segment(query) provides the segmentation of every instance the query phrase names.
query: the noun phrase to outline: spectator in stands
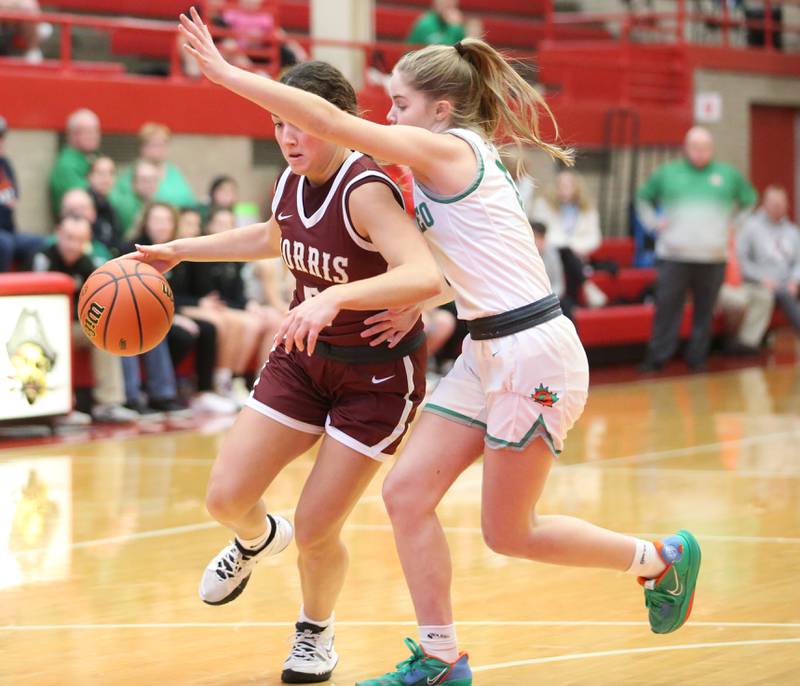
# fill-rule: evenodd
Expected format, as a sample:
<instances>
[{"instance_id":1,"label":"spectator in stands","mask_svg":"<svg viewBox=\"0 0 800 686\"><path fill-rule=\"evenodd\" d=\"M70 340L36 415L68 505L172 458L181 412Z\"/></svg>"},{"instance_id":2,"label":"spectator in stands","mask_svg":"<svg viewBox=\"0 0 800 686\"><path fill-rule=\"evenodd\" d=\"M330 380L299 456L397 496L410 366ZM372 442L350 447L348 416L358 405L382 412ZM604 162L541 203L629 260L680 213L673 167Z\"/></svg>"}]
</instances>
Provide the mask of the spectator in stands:
<instances>
[{"instance_id":1,"label":"spectator in stands","mask_svg":"<svg viewBox=\"0 0 800 686\"><path fill-rule=\"evenodd\" d=\"M177 231L177 237L182 238L195 237L202 234L202 217L199 209L195 208L185 208L179 211L179 219Z\"/></svg>"},{"instance_id":2,"label":"spectator in stands","mask_svg":"<svg viewBox=\"0 0 800 686\"><path fill-rule=\"evenodd\" d=\"M88 176L88 192L95 208L95 219L92 226L94 240L104 245L112 257L116 257L128 248L123 236L122 226L116 212L110 202L109 196L114 186L116 173L116 165L110 157L101 156L93 161Z\"/></svg>"},{"instance_id":3,"label":"spectator in stands","mask_svg":"<svg viewBox=\"0 0 800 686\"><path fill-rule=\"evenodd\" d=\"M126 406L136 411L142 416L167 414L178 415L186 412L186 407L178 401L176 379L168 342L166 339L147 352L136 356L124 357L122 361L125 384ZM134 241L139 244L148 245L174 240L177 228L177 213L173 207L167 204L155 202L147 205L141 215ZM145 388L147 400L143 398L140 365L144 366L146 374ZM173 328L186 324L180 318L173 322Z\"/></svg>"},{"instance_id":4,"label":"spectator in stands","mask_svg":"<svg viewBox=\"0 0 800 686\"><path fill-rule=\"evenodd\" d=\"M217 208L230 210L231 212L235 212L235 208L238 198L238 185L235 179L227 175L221 175L214 178L211 183L209 188L207 201L201 207L202 216L204 221L207 221L211 213Z\"/></svg>"},{"instance_id":5,"label":"spectator in stands","mask_svg":"<svg viewBox=\"0 0 800 686\"><path fill-rule=\"evenodd\" d=\"M800 286L800 229L787 217L788 201L785 189L777 186L768 186L764 193L762 207L747 220L737 236L736 245L737 255L744 283L742 287L745 298L744 314L730 352L747 353L756 352L769 325L775 303L782 310L797 333L800 334L800 304L798 300L798 290Z\"/></svg>"},{"instance_id":6,"label":"spectator in stands","mask_svg":"<svg viewBox=\"0 0 800 686\"><path fill-rule=\"evenodd\" d=\"M52 26L46 23L29 21L17 22L0 22L0 55L6 55L11 53L17 41L21 44L25 60L31 63L40 63L43 59L40 43L52 34ZM36 15L40 14L40 8L37 0L0 0L0 10L6 10L25 14Z\"/></svg>"},{"instance_id":7,"label":"spectator in stands","mask_svg":"<svg viewBox=\"0 0 800 686\"><path fill-rule=\"evenodd\" d=\"M127 237L134 228L143 206L150 202L155 200L161 178L158 167L147 160L139 159L134 164L132 170L132 193L120 189L119 181L110 194L109 200L116 212L122 227L123 236Z\"/></svg>"},{"instance_id":8,"label":"spectator in stands","mask_svg":"<svg viewBox=\"0 0 800 686\"><path fill-rule=\"evenodd\" d=\"M180 170L168 160L171 130L163 124L148 122L143 125L139 132L140 147L138 160L150 163L156 170L158 176L157 189L154 195L141 196L134 187L134 176L136 165L120 174L111 195L111 201L114 206L141 208L137 200L137 194L142 199L166 203L178 208L191 207L196 206L196 199L188 182ZM130 227L123 218L123 226Z\"/></svg>"},{"instance_id":9,"label":"spectator in stands","mask_svg":"<svg viewBox=\"0 0 800 686\"><path fill-rule=\"evenodd\" d=\"M81 109L72 113L68 118L66 124L67 145L62 149L50 174L51 207L54 214L58 214L62 197L67 190L74 188L87 188L88 184L87 176L100 145L101 139L100 121L96 114L88 109Z\"/></svg>"},{"instance_id":10,"label":"spectator in stands","mask_svg":"<svg viewBox=\"0 0 800 686\"><path fill-rule=\"evenodd\" d=\"M95 235L98 217L95 205L88 191L81 188L74 188L67 191L62 198L59 216L63 217L68 215L79 216L89 221ZM101 263L112 258L111 253L105 244L94 238L91 242L90 251L91 256Z\"/></svg>"},{"instance_id":11,"label":"spectator in stands","mask_svg":"<svg viewBox=\"0 0 800 686\"><path fill-rule=\"evenodd\" d=\"M407 38L407 42L413 44L441 44L452 45L466 37L464 18L459 8L458 0L433 0L431 8L416 20Z\"/></svg>"},{"instance_id":12,"label":"spectator in stands","mask_svg":"<svg viewBox=\"0 0 800 686\"><path fill-rule=\"evenodd\" d=\"M649 347L642 371L658 371L671 357L676 350L687 290L692 292L693 312L692 330L684 358L691 370L704 370L710 345L713 310L724 278L727 246L736 208L747 210L755 204L758 195L750 184L734 167L713 159L714 148L712 135L704 128L694 127L687 133L685 141L685 158L658 167L638 191L639 214L646 223L655 225L658 231L656 254L659 261L655 298L656 311ZM656 220L655 208L660 207L661 216Z\"/></svg>"},{"instance_id":13,"label":"spectator in stands","mask_svg":"<svg viewBox=\"0 0 800 686\"><path fill-rule=\"evenodd\" d=\"M257 54L259 50L264 50L273 39L279 42L279 65L281 69L308 60L308 55L299 43L290 39L280 27L276 26L274 16L263 7L263 0L239 0L238 6L229 3L215 9L213 5L222 3L211 3L213 15L212 20L213 24L231 31L233 35L221 42L220 48L227 59L238 66L250 69L267 61L265 57Z\"/></svg>"},{"instance_id":14,"label":"spectator in stands","mask_svg":"<svg viewBox=\"0 0 800 686\"><path fill-rule=\"evenodd\" d=\"M566 285L561 257L556 247L547 240L548 226L540 221L531 221L530 223L537 249L544 263L545 270L550 280L552 291L560 300L563 313L571 319L575 303L566 292Z\"/></svg>"},{"instance_id":15,"label":"spectator in stands","mask_svg":"<svg viewBox=\"0 0 800 686\"><path fill-rule=\"evenodd\" d=\"M597 210L590 200L582 180L575 172L565 171L557 175L554 185L547 189L543 196L535 199L532 211L533 218L547 227L546 239L548 244L556 248L561 258L566 286L566 295L572 304L576 304L583 299L589 307L599 307L607 304L607 297L595 284L586 279L590 254L599 247L602 239Z\"/></svg>"},{"instance_id":16,"label":"spectator in stands","mask_svg":"<svg viewBox=\"0 0 800 686\"><path fill-rule=\"evenodd\" d=\"M84 217L68 215L61 219L56 230L56 242L35 255L32 270L41 272L50 271L60 272L72 277L75 283L74 321L72 335L73 345L79 348L89 348L94 382L93 394L95 403L91 413L94 420L100 422L124 423L137 420L139 415L123 406L125 398L121 359L94 346L85 335L78 321L77 302L82 285L100 264L87 254L91 237L91 225Z\"/></svg>"},{"instance_id":17,"label":"spectator in stands","mask_svg":"<svg viewBox=\"0 0 800 686\"><path fill-rule=\"evenodd\" d=\"M21 269L28 269L34 254L40 250L43 244L43 237L25 234L17 231L15 219L15 211L19 196L18 186L15 173L10 160L5 156L5 139L8 128L5 118L0 115L0 273L9 271L15 261Z\"/></svg>"}]
</instances>

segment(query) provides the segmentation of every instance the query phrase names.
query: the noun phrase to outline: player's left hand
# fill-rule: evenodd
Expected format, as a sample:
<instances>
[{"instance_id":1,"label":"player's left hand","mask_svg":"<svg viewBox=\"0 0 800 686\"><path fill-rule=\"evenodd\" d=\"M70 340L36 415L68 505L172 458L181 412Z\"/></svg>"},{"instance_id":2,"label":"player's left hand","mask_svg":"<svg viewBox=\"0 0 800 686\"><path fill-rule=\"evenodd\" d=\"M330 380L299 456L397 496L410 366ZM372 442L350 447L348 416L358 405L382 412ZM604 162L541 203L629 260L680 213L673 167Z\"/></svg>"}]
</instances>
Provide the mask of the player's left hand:
<instances>
[{"instance_id":1,"label":"player's left hand","mask_svg":"<svg viewBox=\"0 0 800 686\"><path fill-rule=\"evenodd\" d=\"M299 304L288 312L275 336L276 345L283 343L288 354L295 347L300 351L305 350L309 356L313 354L319 334L323 328L330 326L340 310L338 302L333 288L329 288Z\"/></svg>"},{"instance_id":2,"label":"player's left hand","mask_svg":"<svg viewBox=\"0 0 800 686\"><path fill-rule=\"evenodd\" d=\"M231 67L222 56L215 44L208 28L195 8L190 7L190 18L184 14L180 14L180 24L179 29L186 40L183 49L194 58L204 75L211 81L218 84L222 82L226 73Z\"/></svg>"},{"instance_id":3,"label":"player's left hand","mask_svg":"<svg viewBox=\"0 0 800 686\"><path fill-rule=\"evenodd\" d=\"M364 324L369 327L360 334L364 338L372 338L369 345L374 347L388 341L388 347L393 348L415 325L421 314L421 309L417 304L406 307L383 311L365 319Z\"/></svg>"}]
</instances>

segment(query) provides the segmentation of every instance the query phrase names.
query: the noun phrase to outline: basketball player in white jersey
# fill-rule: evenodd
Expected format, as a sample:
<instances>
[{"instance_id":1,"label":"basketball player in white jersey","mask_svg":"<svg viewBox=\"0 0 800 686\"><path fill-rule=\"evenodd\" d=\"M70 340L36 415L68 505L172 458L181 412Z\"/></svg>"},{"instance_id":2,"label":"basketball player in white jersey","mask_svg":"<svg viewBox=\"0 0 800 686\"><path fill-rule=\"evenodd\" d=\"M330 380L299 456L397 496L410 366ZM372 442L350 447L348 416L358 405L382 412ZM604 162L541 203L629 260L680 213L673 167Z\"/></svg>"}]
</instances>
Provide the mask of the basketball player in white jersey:
<instances>
[{"instance_id":1,"label":"basketball player in white jersey","mask_svg":"<svg viewBox=\"0 0 800 686\"><path fill-rule=\"evenodd\" d=\"M417 616L421 646L406 638L412 655L387 675L359 682L363 686L471 685L472 678L466 653L458 653L450 596L451 564L447 543L435 509L458 475L484 454L482 525L485 541L498 553L556 564L614 569L635 575L644 587L652 631L663 634L679 628L689 616L700 563L700 548L692 534L684 530L655 543L613 532L572 517L536 515L535 508L553 461L586 403L589 376L586 356L572 324L561 314L514 187L492 141L508 138L540 147L569 164L571 154L540 139L537 107L546 107L538 93L517 74L499 53L482 41L469 38L453 46L431 46L405 55L394 69L390 87L393 103L387 127L343 113L323 100L231 66L222 59L200 17L193 10L191 18L180 18L188 50L208 78L314 135L411 168L414 175L417 220L448 282L452 285L459 316L467 321L470 333L461 356L428 401L402 455L384 484L384 498L394 529L397 546ZM404 336L419 309L372 317L390 343Z\"/></svg>"}]
</instances>

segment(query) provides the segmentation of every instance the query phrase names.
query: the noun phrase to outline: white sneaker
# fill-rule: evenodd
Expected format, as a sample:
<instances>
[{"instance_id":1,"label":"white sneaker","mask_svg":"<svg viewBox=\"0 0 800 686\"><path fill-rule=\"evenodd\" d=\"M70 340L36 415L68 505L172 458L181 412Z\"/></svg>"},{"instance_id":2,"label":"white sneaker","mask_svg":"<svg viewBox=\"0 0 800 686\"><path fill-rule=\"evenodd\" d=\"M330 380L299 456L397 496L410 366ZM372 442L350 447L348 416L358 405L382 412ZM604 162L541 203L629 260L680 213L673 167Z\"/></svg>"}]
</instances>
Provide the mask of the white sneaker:
<instances>
[{"instance_id":1,"label":"white sneaker","mask_svg":"<svg viewBox=\"0 0 800 686\"><path fill-rule=\"evenodd\" d=\"M101 404L92 408L91 414L94 421L102 423L129 423L137 421L140 419L139 413L121 405L111 404Z\"/></svg>"},{"instance_id":2,"label":"white sneaker","mask_svg":"<svg viewBox=\"0 0 800 686\"><path fill-rule=\"evenodd\" d=\"M200 393L191 401L192 410L200 413L217 414L232 414L237 412L239 408L236 402L215 393L209 391Z\"/></svg>"},{"instance_id":3,"label":"white sneaker","mask_svg":"<svg viewBox=\"0 0 800 686\"><path fill-rule=\"evenodd\" d=\"M281 679L284 683L317 683L329 680L338 660L338 656L334 648L334 628L332 623L324 629L314 624L305 622L297 622L291 651L284 663Z\"/></svg>"},{"instance_id":4,"label":"white sneaker","mask_svg":"<svg viewBox=\"0 0 800 686\"><path fill-rule=\"evenodd\" d=\"M236 538L209 562L202 576L199 588L200 598L209 605L221 605L230 602L239 596L247 585L253 568L260 559L277 554L287 547L293 537L293 527L288 520L280 516L266 515L271 524L273 533L261 549L254 552L243 547Z\"/></svg>"}]
</instances>

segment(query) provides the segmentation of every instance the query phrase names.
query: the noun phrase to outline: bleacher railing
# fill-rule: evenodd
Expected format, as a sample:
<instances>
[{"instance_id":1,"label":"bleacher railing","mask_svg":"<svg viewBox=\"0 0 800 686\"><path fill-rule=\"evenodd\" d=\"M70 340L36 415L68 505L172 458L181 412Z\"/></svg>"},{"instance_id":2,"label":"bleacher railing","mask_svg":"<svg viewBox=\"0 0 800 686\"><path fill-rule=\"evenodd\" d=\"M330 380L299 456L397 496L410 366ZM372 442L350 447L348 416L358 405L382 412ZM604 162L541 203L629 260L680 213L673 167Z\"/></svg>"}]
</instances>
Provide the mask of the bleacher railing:
<instances>
[{"instance_id":1,"label":"bleacher railing","mask_svg":"<svg viewBox=\"0 0 800 686\"><path fill-rule=\"evenodd\" d=\"M740 10L734 11L726 0L716 3L712 12L699 11L700 3L676 0L674 11L632 11L599 13L573 12L555 12L552 7L544 14L546 40L551 41L557 40L559 26L568 26L600 24L609 28L621 43L656 42L674 44L718 45L727 48L759 49L774 52L800 50L800 24L786 19L792 11L800 16L800 1L796 0L764 0L758 6L742 3ZM792 38L788 41L781 40L783 36Z\"/></svg>"}]
</instances>

